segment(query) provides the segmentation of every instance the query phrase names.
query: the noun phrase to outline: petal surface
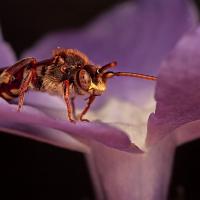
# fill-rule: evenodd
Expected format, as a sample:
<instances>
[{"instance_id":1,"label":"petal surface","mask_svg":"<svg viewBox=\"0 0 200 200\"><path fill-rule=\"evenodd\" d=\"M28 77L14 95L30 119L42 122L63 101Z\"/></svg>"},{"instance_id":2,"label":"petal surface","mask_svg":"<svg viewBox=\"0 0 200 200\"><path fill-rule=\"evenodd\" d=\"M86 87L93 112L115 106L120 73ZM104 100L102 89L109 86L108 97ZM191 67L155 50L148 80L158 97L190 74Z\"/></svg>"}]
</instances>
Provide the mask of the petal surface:
<instances>
[{"instance_id":1,"label":"petal surface","mask_svg":"<svg viewBox=\"0 0 200 200\"><path fill-rule=\"evenodd\" d=\"M119 149L123 151L138 152L142 152L137 146L133 145L127 135L121 131L115 128L105 124L96 122L92 123L80 123L74 124L67 121L53 118L49 117L42 112L34 108L28 106L24 106L23 112L16 112L16 105L11 105L6 102L1 100L0 112L2 116L1 122L2 126L7 128L6 125L11 128L14 126L16 130L20 130L21 126L26 127L26 125L29 130L28 126L39 126L39 127L55 129L76 138L79 140L83 139L84 140L93 140L101 143L105 145L110 147ZM42 135L44 134L41 131L41 137L39 133L38 135L43 141L43 137L50 140L50 142L54 142L53 141L51 136L47 137ZM58 133L58 141L60 136ZM35 134L37 135L38 130ZM56 144L56 139L54 143Z\"/></svg>"},{"instance_id":2,"label":"petal surface","mask_svg":"<svg viewBox=\"0 0 200 200\"><path fill-rule=\"evenodd\" d=\"M0 100L0 114L1 112L0 129L1 131L20 136L24 137L38 141L47 143L56 146L86 153L86 152L90 152L88 146L83 144L83 143L62 131L57 130L53 129L49 126L44 126L37 122L42 116L46 116L44 114L32 108L25 108L25 110L30 110L33 115L34 113L34 117L26 114L27 120L31 120L31 123L26 123L28 122L21 117L19 116L24 114L22 114L17 112L16 107L15 105L11 105L9 104L5 101L1 99ZM35 123L34 120L35 116L37 119Z\"/></svg>"},{"instance_id":3,"label":"petal surface","mask_svg":"<svg viewBox=\"0 0 200 200\"><path fill-rule=\"evenodd\" d=\"M187 123L200 119L200 109L199 105L200 99L200 46L200 27L188 34L181 40L173 51L162 65L160 74L156 90L156 95L155 95L157 103L156 110L155 114L152 114L149 121L149 133L148 142L154 142L165 135L167 133Z\"/></svg>"},{"instance_id":4,"label":"petal surface","mask_svg":"<svg viewBox=\"0 0 200 200\"><path fill-rule=\"evenodd\" d=\"M4 41L3 36L1 34L1 29L0 31L0 68L3 67L13 64L16 60L16 57L12 49L8 43Z\"/></svg>"},{"instance_id":5,"label":"petal surface","mask_svg":"<svg viewBox=\"0 0 200 200\"><path fill-rule=\"evenodd\" d=\"M88 155L88 160L95 185L98 189L96 190L100 200L108 199L106 200L130 200L134 199L141 200L164 200L167 198L168 188L173 160L173 156L176 145L176 143L169 135L166 138L152 148L147 152L143 154L132 154L108 148L99 144L92 144L92 153Z\"/></svg>"}]
</instances>

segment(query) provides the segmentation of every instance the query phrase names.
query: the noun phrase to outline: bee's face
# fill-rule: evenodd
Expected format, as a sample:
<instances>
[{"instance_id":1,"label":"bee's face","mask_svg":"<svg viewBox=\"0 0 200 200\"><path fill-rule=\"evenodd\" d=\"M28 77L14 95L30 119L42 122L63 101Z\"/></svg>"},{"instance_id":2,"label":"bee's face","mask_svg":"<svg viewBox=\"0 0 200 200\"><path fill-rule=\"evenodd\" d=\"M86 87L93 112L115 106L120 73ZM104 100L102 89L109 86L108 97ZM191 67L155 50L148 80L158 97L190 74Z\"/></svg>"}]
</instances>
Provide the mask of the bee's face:
<instances>
[{"instance_id":1,"label":"bee's face","mask_svg":"<svg viewBox=\"0 0 200 200\"><path fill-rule=\"evenodd\" d=\"M80 88L89 93L95 95L99 96L106 90L106 86L105 82L102 77L99 73L98 70L100 68L94 65L85 65L83 69L79 70L76 76L77 84L78 84Z\"/></svg>"}]
</instances>

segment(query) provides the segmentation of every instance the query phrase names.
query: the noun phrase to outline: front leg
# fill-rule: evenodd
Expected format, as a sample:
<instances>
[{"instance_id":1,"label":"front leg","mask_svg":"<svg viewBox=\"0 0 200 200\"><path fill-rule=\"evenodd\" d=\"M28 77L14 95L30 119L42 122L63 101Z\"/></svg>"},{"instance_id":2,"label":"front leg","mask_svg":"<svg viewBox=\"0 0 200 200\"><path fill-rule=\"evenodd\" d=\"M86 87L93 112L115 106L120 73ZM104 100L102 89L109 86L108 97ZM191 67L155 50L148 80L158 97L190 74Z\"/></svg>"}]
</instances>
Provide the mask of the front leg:
<instances>
[{"instance_id":1,"label":"front leg","mask_svg":"<svg viewBox=\"0 0 200 200\"><path fill-rule=\"evenodd\" d=\"M90 107L92 103L95 99L96 96L92 95L90 97L89 95L88 101L85 107L81 113L80 115L80 119L81 121L85 121L89 122L89 120L83 118L84 115L86 114Z\"/></svg>"},{"instance_id":2,"label":"front leg","mask_svg":"<svg viewBox=\"0 0 200 200\"><path fill-rule=\"evenodd\" d=\"M72 101L72 98L70 98L71 93L70 88L70 84L68 80L67 79L64 83L64 98L66 103L67 109L68 117L70 121L70 122L74 122L76 121L72 118L75 116L73 116L75 112L74 109L74 101L72 104L73 99Z\"/></svg>"},{"instance_id":3,"label":"front leg","mask_svg":"<svg viewBox=\"0 0 200 200\"><path fill-rule=\"evenodd\" d=\"M72 109L72 115L75 120L77 120L76 114L75 105L74 100L75 102L75 96L74 96L70 98Z\"/></svg>"}]
</instances>

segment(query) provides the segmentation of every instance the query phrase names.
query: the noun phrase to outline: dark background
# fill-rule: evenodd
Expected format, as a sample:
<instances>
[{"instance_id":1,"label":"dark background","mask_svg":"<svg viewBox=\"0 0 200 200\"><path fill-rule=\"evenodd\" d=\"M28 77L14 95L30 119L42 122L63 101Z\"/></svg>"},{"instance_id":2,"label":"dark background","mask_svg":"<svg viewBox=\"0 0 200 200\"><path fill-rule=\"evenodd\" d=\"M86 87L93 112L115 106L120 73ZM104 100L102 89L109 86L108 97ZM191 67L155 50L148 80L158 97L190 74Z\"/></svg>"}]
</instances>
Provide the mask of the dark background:
<instances>
[{"instance_id":1,"label":"dark background","mask_svg":"<svg viewBox=\"0 0 200 200\"><path fill-rule=\"evenodd\" d=\"M37 199L38 200L56 200L54 199L64 200L68 199L73 200L93 200L95 197L86 163L82 154L54 147L49 145L2 133L0 136L0 200L10 199L31 200ZM35 41L48 32L68 28L77 28L89 22L102 12L116 4L124 1L122 0L75 0L71 1L63 0L33 0L19 0L15 1L9 0L1 2L0 9L0 22L4 37L11 44L18 56L24 50L31 46ZM171 182L169 192L168 200L193 200L200 199L199 183L200 177L200 165L198 152L200 152L200 141L198 140L177 148ZM195 1L196 5L199 7L200 1Z\"/></svg>"},{"instance_id":2,"label":"dark background","mask_svg":"<svg viewBox=\"0 0 200 200\"><path fill-rule=\"evenodd\" d=\"M0 21L5 39L9 41L15 50L19 54L23 50L31 46L35 41L48 32L62 29L71 28L78 28L88 23L97 16L104 11L110 8L117 3L124 2L124 0L82 0L41 0L20 0L14 1L10 0L6 0L1 4L0 9Z\"/></svg>"}]
</instances>

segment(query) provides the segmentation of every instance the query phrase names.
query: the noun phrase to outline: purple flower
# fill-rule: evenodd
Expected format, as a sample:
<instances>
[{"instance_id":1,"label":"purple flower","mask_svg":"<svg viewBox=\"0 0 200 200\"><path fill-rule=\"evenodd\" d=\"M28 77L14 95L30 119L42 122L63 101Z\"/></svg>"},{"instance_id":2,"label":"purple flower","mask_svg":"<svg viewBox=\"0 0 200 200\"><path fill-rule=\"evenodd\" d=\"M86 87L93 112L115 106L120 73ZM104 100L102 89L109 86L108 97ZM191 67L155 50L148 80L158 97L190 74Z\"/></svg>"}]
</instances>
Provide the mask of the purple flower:
<instances>
[{"instance_id":1,"label":"purple flower","mask_svg":"<svg viewBox=\"0 0 200 200\"><path fill-rule=\"evenodd\" d=\"M40 59L49 57L51 50L59 46L67 48L76 48L86 53L95 63L104 64L113 60L117 60L119 64L118 71L131 71L159 75L156 87L156 109L155 111L154 93L155 83L128 78L117 78L110 81L108 89L104 95L98 98L88 115L88 118L94 120L90 123L79 122L75 125L65 120L65 106L62 99L45 94L32 92L26 96L26 104L21 113L17 113L15 104L9 104L1 98L0 103L0 112L3 117L0 122L0 129L7 132L46 142L58 146L84 152L87 158L96 189L98 199L121 200L137 199L160 200L166 198L174 151L177 145L195 138L199 135L198 131L200 110L198 108L199 98L197 85L199 78L197 67L200 63L198 49L200 40L198 39L199 31L192 31L196 26L196 15L193 5L187 0L141 0L134 2L127 2L102 15L92 23L80 30L65 31L60 33L53 33L42 39L28 51L24 52L23 56L34 56ZM1 38L0 44L1 58L1 65L8 65L14 62L14 55ZM191 32L180 40L174 50L171 51L182 36L191 30Z\"/></svg>"}]
</instances>

